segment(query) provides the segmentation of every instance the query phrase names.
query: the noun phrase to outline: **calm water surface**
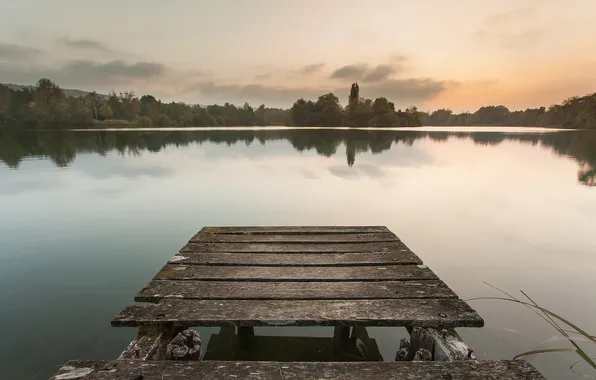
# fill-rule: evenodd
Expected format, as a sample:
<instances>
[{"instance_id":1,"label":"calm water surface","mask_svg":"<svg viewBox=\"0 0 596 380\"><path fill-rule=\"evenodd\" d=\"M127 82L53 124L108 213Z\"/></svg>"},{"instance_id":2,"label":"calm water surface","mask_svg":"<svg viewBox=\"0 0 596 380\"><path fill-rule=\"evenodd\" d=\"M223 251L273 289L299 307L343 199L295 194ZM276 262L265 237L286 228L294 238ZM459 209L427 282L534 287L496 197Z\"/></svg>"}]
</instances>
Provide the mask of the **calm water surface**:
<instances>
[{"instance_id":1,"label":"calm water surface","mask_svg":"<svg viewBox=\"0 0 596 380\"><path fill-rule=\"evenodd\" d=\"M99 132L23 133L0 132L0 366L4 379L45 379L61 364L70 359L114 359L135 335L134 329L111 328L109 322L198 229L206 225L387 225L463 298L499 295L482 282L487 281L513 294L522 288L538 301L595 334L596 202L596 133L584 132L490 132L298 130L248 130ZM472 306L486 319L485 328L458 330L480 358L509 358L524 350L568 346L551 327L523 307L498 301L473 301ZM568 370L577 358L574 354L552 354L528 359L551 379L581 378ZM403 329L370 328L385 360L393 360ZM280 329L256 329L260 335L331 336L332 328ZM215 329L201 329L205 342ZM588 374L586 365L575 368Z\"/></svg>"}]
</instances>

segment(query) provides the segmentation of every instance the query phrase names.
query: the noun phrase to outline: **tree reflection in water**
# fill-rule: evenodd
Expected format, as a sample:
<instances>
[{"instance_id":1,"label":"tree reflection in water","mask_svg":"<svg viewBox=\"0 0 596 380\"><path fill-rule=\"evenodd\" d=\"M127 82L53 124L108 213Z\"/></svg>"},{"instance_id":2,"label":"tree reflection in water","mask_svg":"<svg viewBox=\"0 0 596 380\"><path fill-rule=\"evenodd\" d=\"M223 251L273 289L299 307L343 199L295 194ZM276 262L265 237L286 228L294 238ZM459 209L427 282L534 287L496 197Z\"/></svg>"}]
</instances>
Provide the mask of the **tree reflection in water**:
<instances>
[{"instance_id":1,"label":"tree reflection in water","mask_svg":"<svg viewBox=\"0 0 596 380\"><path fill-rule=\"evenodd\" d=\"M0 132L0 160L12 168L18 168L21 161L28 157L48 157L59 167L65 167L74 161L78 153L96 153L102 155L115 151L121 154L130 154L139 155L143 152L158 152L166 146L186 146L193 144L207 142L231 146L241 142L249 146L257 141L263 145L275 141L288 141L298 152L314 150L319 154L328 157L340 154L340 146L344 144L347 163L350 167L354 165L358 154L369 152L379 154L398 144L412 145L416 140L425 139L442 142L452 139L471 139L475 144L488 145L496 145L506 141L513 141L551 148L558 155L569 157L577 161L579 165L577 177L580 183L589 186L596 186L596 133L592 131L565 131L539 134L498 132L475 132L367 130L290 129L280 130L229 130L179 131L104 131L76 132L72 131L32 132L4 130Z\"/></svg>"}]
</instances>

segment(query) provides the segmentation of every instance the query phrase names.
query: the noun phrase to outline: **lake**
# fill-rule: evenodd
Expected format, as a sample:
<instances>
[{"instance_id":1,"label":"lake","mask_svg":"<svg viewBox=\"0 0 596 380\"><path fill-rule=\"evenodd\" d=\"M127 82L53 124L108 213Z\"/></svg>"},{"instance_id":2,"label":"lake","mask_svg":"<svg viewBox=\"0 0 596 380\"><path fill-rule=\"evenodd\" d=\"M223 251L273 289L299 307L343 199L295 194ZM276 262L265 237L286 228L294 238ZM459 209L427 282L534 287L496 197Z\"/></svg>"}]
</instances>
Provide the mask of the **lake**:
<instances>
[{"instance_id":1,"label":"lake","mask_svg":"<svg viewBox=\"0 0 596 380\"><path fill-rule=\"evenodd\" d=\"M462 298L501 295L483 281L520 296L520 288L537 301L594 334L596 330L596 305L594 301L596 257L596 132L496 128L424 129L410 130L355 130L299 129L253 130L12 132L0 129L0 360L4 379L45 379L68 359L114 359L136 335L135 329L109 327L111 319L200 228L209 225L385 225L397 235ZM527 350L570 346L553 328L524 307L497 300L469 302L487 322L482 329L458 329L480 359L506 359ZM570 352L527 357L543 373L552 379L583 378L568 369L579 357ZM394 358L403 329L370 328L386 361ZM332 328L256 328L257 335L331 336ZM200 329L205 343L215 329ZM589 374L586 364L578 364L573 370Z\"/></svg>"}]
</instances>

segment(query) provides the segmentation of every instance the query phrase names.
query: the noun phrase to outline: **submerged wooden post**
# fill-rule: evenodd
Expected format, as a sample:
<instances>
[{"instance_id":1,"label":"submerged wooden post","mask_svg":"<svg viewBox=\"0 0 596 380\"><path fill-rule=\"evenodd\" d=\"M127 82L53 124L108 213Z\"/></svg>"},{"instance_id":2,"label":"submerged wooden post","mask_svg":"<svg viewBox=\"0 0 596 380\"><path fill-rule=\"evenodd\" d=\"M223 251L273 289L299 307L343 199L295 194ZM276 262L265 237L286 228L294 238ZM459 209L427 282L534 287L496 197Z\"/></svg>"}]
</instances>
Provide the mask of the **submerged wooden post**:
<instances>
[{"instance_id":1,"label":"submerged wooden post","mask_svg":"<svg viewBox=\"0 0 596 380\"><path fill-rule=\"evenodd\" d=\"M181 328L152 326L141 326L138 331L137 338L131 342L118 358L118 360L139 360L143 361L150 360L164 360L166 355L166 347L172 340L182 329Z\"/></svg>"},{"instance_id":2,"label":"submerged wooden post","mask_svg":"<svg viewBox=\"0 0 596 380\"><path fill-rule=\"evenodd\" d=\"M445 361L466 360L475 359L470 348L466 345L454 329L443 329L440 331L430 328L426 328L414 327L409 330L411 335L410 339L409 356L409 360L415 360L416 354L419 352L417 359L426 360L426 355L425 351L431 354L431 360L438 361Z\"/></svg>"}]
</instances>

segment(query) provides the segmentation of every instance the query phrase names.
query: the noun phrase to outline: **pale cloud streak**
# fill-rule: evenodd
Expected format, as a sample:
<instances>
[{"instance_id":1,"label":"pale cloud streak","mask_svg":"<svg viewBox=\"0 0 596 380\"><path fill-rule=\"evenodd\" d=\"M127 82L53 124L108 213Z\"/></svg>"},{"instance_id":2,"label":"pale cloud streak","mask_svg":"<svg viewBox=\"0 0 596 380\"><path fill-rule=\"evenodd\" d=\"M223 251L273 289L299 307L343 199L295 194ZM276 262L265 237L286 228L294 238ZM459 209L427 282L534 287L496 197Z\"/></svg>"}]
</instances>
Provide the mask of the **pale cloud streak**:
<instances>
[{"instance_id":1,"label":"pale cloud streak","mask_svg":"<svg viewBox=\"0 0 596 380\"><path fill-rule=\"evenodd\" d=\"M343 87L339 87L331 85L315 86L296 86L292 87L286 86L265 85L254 83L244 85L236 84L219 84L212 81L204 81L194 87L204 99L215 99L220 102L227 101L238 104L242 104L246 101L287 107L299 98L315 100L321 95L332 92L337 95L342 103L346 101L351 83ZM419 103L433 98L447 89L452 83L430 79L386 79L361 86L361 95L374 98L383 96L394 102L400 107L406 107L413 103Z\"/></svg>"},{"instance_id":2,"label":"pale cloud streak","mask_svg":"<svg viewBox=\"0 0 596 380\"><path fill-rule=\"evenodd\" d=\"M330 78L334 79L338 79L357 80L362 78L367 70L367 64L358 63L356 64L352 64L341 67L333 71Z\"/></svg>"},{"instance_id":3,"label":"pale cloud streak","mask_svg":"<svg viewBox=\"0 0 596 380\"><path fill-rule=\"evenodd\" d=\"M541 18L540 8L520 8L509 11L493 14L486 18L483 26L475 32L474 36L483 43L492 43L504 49L526 49L534 47L545 39L549 27L546 22Z\"/></svg>"},{"instance_id":4,"label":"pale cloud streak","mask_svg":"<svg viewBox=\"0 0 596 380\"><path fill-rule=\"evenodd\" d=\"M108 53L114 53L114 51L106 46L106 45L98 41L90 39L77 39L65 38L58 41L66 47L78 50L96 51Z\"/></svg>"},{"instance_id":5,"label":"pale cloud streak","mask_svg":"<svg viewBox=\"0 0 596 380\"><path fill-rule=\"evenodd\" d=\"M325 65L324 63L316 63L314 64L310 64L305 66L300 69L300 73L307 75L319 72Z\"/></svg>"},{"instance_id":6,"label":"pale cloud streak","mask_svg":"<svg viewBox=\"0 0 596 380\"><path fill-rule=\"evenodd\" d=\"M4 44L0 43L0 61L4 61L19 62L35 59L43 55L43 51L39 49L30 47L13 44Z\"/></svg>"},{"instance_id":7,"label":"pale cloud streak","mask_svg":"<svg viewBox=\"0 0 596 380\"><path fill-rule=\"evenodd\" d=\"M15 82L25 84L31 84L43 77L50 78L61 85L74 86L89 86L125 83L133 83L137 80L156 78L166 75L167 69L163 64L148 62L129 63L122 61L112 61L103 63L83 60L68 61L61 66L49 67L38 65L26 66L11 64L0 64L0 82Z\"/></svg>"}]
</instances>

